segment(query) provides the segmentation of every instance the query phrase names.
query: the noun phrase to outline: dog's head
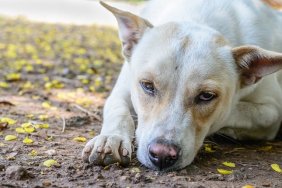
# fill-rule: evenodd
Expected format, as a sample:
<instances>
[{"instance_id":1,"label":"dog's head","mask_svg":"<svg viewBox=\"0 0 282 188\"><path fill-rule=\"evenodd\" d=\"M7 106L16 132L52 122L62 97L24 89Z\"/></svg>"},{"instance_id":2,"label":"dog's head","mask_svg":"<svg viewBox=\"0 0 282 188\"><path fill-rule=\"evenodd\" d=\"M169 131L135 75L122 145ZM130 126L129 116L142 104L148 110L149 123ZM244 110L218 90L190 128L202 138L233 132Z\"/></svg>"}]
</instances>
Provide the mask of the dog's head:
<instances>
[{"instance_id":1,"label":"dog's head","mask_svg":"<svg viewBox=\"0 0 282 188\"><path fill-rule=\"evenodd\" d=\"M169 23L155 27L146 20L130 13L119 10L104 4L102 4L116 16L119 26L119 34L123 44L123 53L131 70L131 94L132 102L138 116L138 127L136 133L136 137L138 145L138 158L145 165L153 169L167 170L183 168L192 162L204 139L207 135L219 130L230 113L232 107L237 101L239 91L255 83L265 75L272 73L281 68L282 56L253 46L247 46L235 48L230 47L222 35L213 29L194 23Z\"/></svg>"}]
</instances>

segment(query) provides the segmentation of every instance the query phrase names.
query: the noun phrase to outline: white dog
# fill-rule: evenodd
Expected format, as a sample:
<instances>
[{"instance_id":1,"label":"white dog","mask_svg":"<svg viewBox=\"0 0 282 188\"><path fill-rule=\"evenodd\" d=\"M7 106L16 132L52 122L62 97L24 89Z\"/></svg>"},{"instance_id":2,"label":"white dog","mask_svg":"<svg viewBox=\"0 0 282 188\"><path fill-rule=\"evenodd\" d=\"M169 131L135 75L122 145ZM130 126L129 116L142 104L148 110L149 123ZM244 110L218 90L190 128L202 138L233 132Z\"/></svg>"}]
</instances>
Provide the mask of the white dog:
<instances>
[{"instance_id":1,"label":"white dog","mask_svg":"<svg viewBox=\"0 0 282 188\"><path fill-rule=\"evenodd\" d=\"M269 7L259 0L152 0L148 5L141 17L112 7L104 3L100 3L114 14L118 21L120 38L123 44L123 53L126 59L118 80L104 108L104 121L101 134L89 141L82 152L84 160L101 165L106 165L117 162L125 165L130 162L132 151L132 142L135 136L138 146L137 156L141 163L152 169L163 170L171 170L183 168L191 163L203 143L205 137L220 130L226 134L237 139L262 139L271 140L277 135L282 119L282 65L282 45L282 13ZM135 131L134 117L138 117L138 125Z\"/></svg>"}]
</instances>

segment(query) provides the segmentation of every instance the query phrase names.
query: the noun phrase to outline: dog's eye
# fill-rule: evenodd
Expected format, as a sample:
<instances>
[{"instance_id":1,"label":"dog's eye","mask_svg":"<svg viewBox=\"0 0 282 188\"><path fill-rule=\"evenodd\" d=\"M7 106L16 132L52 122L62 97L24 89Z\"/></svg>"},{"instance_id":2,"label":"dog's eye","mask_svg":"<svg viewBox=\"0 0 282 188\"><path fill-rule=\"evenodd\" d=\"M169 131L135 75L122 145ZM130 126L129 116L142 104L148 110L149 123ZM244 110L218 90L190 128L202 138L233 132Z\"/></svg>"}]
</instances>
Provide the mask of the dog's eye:
<instances>
[{"instance_id":1,"label":"dog's eye","mask_svg":"<svg viewBox=\"0 0 282 188\"><path fill-rule=\"evenodd\" d=\"M151 81L146 80L142 80L141 79L140 84L145 93L149 95L154 96L156 91L154 85Z\"/></svg>"},{"instance_id":2,"label":"dog's eye","mask_svg":"<svg viewBox=\"0 0 282 188\"><path fill-rule=\"evenodd\" d=\"M196 98L196 103L200 103L207 102L211 101L217 97L218 96L214 93L210 92L201 92Z\"/></svg>"}]
</instances>

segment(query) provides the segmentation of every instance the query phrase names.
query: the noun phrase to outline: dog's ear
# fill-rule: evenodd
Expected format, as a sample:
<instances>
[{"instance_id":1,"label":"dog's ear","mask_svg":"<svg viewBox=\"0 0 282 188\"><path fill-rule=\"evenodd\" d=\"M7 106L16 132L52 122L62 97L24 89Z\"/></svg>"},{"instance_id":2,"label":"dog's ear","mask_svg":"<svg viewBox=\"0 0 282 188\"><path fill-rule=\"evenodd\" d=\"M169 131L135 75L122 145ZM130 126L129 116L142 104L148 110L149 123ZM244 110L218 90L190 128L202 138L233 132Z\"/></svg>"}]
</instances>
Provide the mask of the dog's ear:
<instances>
[{"instance_id":1,"label":"dog's ear","mask_svg":"<svg viewBox=\"0 0 282 188\"><path fill-rule=\"evenodd\" d=\"M123 49L123 53L126 59L129 61L135 46L141 38L146 30L153 27L151 23L144 19L140 17L129 12L123 11L116 8L112 7L105 3L101 1L100 0L100 4L113 13L117 20L119 29L119 36L122 42Z\"/></svg>"},{"instance_id":2,"label":"dog's ear","mask_svg":"<svg viewBox=\"0 0 282 188\"><path fill-rule=\"evenodd\" d=\"M258 47L254 46L240 46L242 47L237 47L232 49L233 56L238 66L241 76L241 82L242 86L245 86L250 85L255 83L259 80L264 76L271 74L282 69L282 53L277 53L272 51L268 51Z\"/></svg>"}]
</instances>

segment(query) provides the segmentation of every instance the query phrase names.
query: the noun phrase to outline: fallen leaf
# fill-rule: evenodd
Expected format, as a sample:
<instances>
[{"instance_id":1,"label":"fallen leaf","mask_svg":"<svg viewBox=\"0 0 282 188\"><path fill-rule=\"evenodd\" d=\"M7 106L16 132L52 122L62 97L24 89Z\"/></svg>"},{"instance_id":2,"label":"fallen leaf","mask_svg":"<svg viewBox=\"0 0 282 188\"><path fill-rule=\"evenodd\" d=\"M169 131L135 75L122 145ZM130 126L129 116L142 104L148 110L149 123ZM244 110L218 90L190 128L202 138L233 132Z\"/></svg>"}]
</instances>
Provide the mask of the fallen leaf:
<instances>
[{"instance_id":1,"label":"fallen leaf","mask_svg":"<svg viewBox=\"0 0 282 188\"><path fill-rule=\"evenodd\" d=\"M1 122L0 125L0 131L5 129L8 128L8 123L6 122Z\"/></svg>"},{"instance_id":2,"label":"fallen leaf","mask_svg":"<svg viewBox=\"0 0 282 188\"><path fill-rule=\"evenodd\" d=\"M23 141L24 144L29 144L33 143L33 140L27 137L25 137Z\"/></svg>"},{"instance_id":3,"label":"fallen leaf","mask_svg":"<svg viewBox=\"0 0 282 188\"><path fill-rule=\"evenodd\" d=\"M32 126L32 123L30 122L25 123L21 124L22 129L23 128L27 128Z\"/></svg>"},{"instance_id":4,"label":"fallen leaf","mask_svg":"<svg viewBox=\"0 0 282 188\"><path fill-rule=\"evenodd\" d=\"M84 137L76 137L72 140L79 142L86 142L88 140Z\"/></svg>"},{"instance_id":5,"label":"fallen leaf","mask_svg":"<svg viewBox=\"0 0 282 188\"><path fill-rule=\"evenodd\" d=\"M262 146L264 147L260 147L259 150L264 151L270 151L272 148L272 146Z\"/></svg>"},{"instance_id":6,"label":"fallen leaf","mask_svg":"<svg viewBox=\"0 0 282 188\"><path fill-rule=\"evenodd\" d=\"M254 186L250 185L245 185L241 188L256 188Z\"/></svg>"},{"instance_id":7,"label":"fallen leaf","mask_svg":"<svg viewBox=\"0 0 282 188\"><path fill-rule=\"evenodd\" d=\"M130 171L133 173L140 173L141 171L139 168L135 167L133 167L133 169L132 167Z\"/></svg>"},{"instance_id":8,"label":"fallen leaf","mask_svg":"<svg viewBox=\"0 0 282 188\"><path fill-rule=\"evenodd\" d=\"M0 142L0 147L4 147L6 145L4 143Z\"/></svg>"},{"instance_id":9,"label":"fallen leaf","mask_svg":"<svg viewBox=\"0 0 282 188\"><path fill-rule=\"evenodd\" d=\"M10 118L4 117L2 118L0 118L0 123L5 123L5 122L9 124L10 125L14 125L17 121Z\"/></svg>"},{"instance_id":10,"label":"fallen leaf","mask_svg":"<svg viewBox=\"0 0 282 188\"><path fill-rule=\"evenodd\" d=\"M30 119L34 119L34 115L32 114L27 114L26 117Z\"/></svg>"},{"instance_id":11,"label":"fallen leaf","mask_svg":"<svg viewBox=\"0 0 282 188\"><path fill-rule=\"evenodd\" d=\"M22 134L26 133L24 129L25 128L19 127L18 126L15 130L17 133Z\"/></svg>"},{"instance_id":12,"label":"fallen leaf","mask_svg":"<svg viewBox=\"0 0 282 188\"><path fill-rule=\"evenodd\" d=\"M234 173L233 172L233 170L232 170L218 169L217 170L220 174L227 175Z\"/></svg>"},{"instance_id":13,"label":"fallen leaf","mask_svg":"<svg viewBox=\"0 0 282 188\"><path fill-rule=\"evenodd\" d=\"M43 165L49 168L50 167L56 165L58 165L57 161L52 159L50 159L45 161L44 161Z\"/></svg>"},{"instance_id":14,"label":"fallen leaf","mask_svg":"<svg viewBox=\"0 0 282 188\"><path fill-rule=\"evenodd\" d=\"M223 162L222 164L228 167L234 168L236 166L235 163L229 162Z\"/></svg>"},{"instance_id":15,"label":"fallen leaf","mask_svg":"<svg viewBox=\"0 0 282 188\"><path fill-rule=\"evenodd\" d=\"M31 156L37 156L37 154L38 154L36 150L33 149L28 155Z\"/></svg>"},{"instance_id":16,"label":"fallen leaf","mask_svg":"<svg viewBox=\"0 0 282 188\"><path fill-rule=\"evenodd\" d=\"M44 129L48 129L49 128L49 124L45 123L46 124L42 123L41 124L37 124L33 125L36 126L34 127L38 129L39 128Z\"/></svg>"},{"instance_id":17,"label":"fallen leaf","mask_svg":"<svg viewBox=\"0 0 282 188\"><path fill-rule=\"evenodd\" d=\"M33 133L35 130L35 128L34 128L32 123L30 122L26 123L24 123L20 126L23 128L26 133Z\"/></svg>"},{"instance_id":18,"label":"fallen leaf","mask_svg":"<svg viewBox=\"0 0 282 188\"><path fill-rule=\"evenodd\" d=\"M17 139L17 136L13 135L6 135L5 137L5 141L12 141Z\"/></svg>"},{"instance_id":19,"label":"fallen leaf","mask_svg":"<svg viewBox=\"0 0 282 188\"><path fill-rule=\"evenodd\" d=\"M94 135L95 137L95 131L91 131L90 130L89 135L93 137Z\"/></svg>"},{"instance_id":20,"label":"fallen leaf","mask_svg":"<svg viewBox=\"0 0 282 188\"><path fill-rule=\"evenodd\" d=\"M48 102L43 102L42 105L42 107L48 109L52 107L50 103Z\"/></svg>"},{"instance_id":21,"label":"fallen leaf","mask_svg":"<svg viewBox=\"0 0 282 188\"><path fill-rule=\"evenodd\" d=\"M8 101L7 101L3 100L5 101L0 101L0 104L10 106L16 106L14 104Z\"/></svg>"},{"instance_id":22,"label":"fallen leaf","mask_svg":"<svg viewBox=\"0 0 282 188\"><path fill-rule=\"evenodd\" d=\"M8 83L6 82L0 82L0 88L9 88L10 87Z\"/></svg>"},{"instance_id":23,"label":"fallen leaf","mask_svg":"<svg viewBox=\"0 0 282 188\"><path fill-rule=\"evenodd\" d=\"M39 115L39 117L38 118L42 121L44 121L48 119L48 115Z\"/></svg>"},{"instance_id":24,"label":"fallen leaf","mask_svg":"<svg viewBox=\"0 0 282 188\"><path fill-rule=\"evenodd\" d=\"M11 74L7 74L5 77L6 80L9 81L17 81L21 79L21 74L17 73L9 73Z\"/></svg>"},{"instance_id":25,"label":"fallen leaf","mask_svg":"<svg viewBox=\"0 0 282 188\"><path fill-rule=\"evenodd\" d=\"M28 133L32 133L36 130L35 129L34 127L28 127L24 128L25 132Z\"/></svg>"},{"instance_id":26,"label":"fallen leaf","mask_svg":"<svg viewBox=\"0 0 282 188\"><path fill-rule=\"evenodd\" d=\"M212 153L216 151L214 150L213 150L211 145L209 144L204 144L205 151L209 153Z\"/></svg>"},{"instance_id":27,"label":"fallen leaf","mask_svg":"<svg viewBox=\"0 0 282 188\"><path fill-rule=\"evenodd\" d=\"M272 169L277 172L280 173L282 173L282 170L278 164L271 164Z\"/></svg>"}]
</instances>

